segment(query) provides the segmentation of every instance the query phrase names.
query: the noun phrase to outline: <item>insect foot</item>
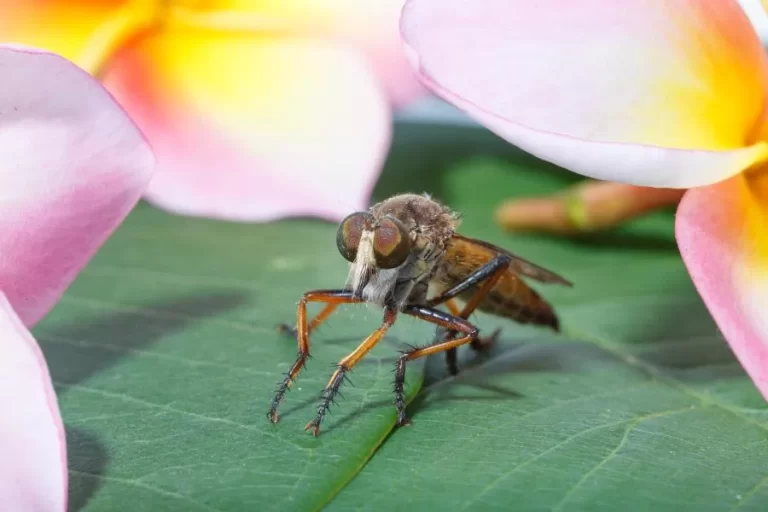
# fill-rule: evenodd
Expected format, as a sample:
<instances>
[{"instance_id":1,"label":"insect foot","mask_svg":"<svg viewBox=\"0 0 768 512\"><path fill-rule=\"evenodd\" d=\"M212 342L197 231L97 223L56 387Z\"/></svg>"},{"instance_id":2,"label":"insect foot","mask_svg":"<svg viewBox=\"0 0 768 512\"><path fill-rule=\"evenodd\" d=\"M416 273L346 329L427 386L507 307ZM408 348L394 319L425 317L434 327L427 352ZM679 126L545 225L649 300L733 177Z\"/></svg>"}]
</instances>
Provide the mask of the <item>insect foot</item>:
<instances>
[{"instance_id":1,"label":"insect foot","mask_svg":"<svg viewBox=\"0 0 768 512\"><path fill-rule=\"evenodd\" d=\"M405 412L406 404L404 393L405 368L408 360L408 354L404 353L398 360L395 365L394 394L394 402L397 412L397 418L396 427L410 425L410 421Z\"/></svg>"},{"instance_id":2,"label":"insect foot","mask_svg":"<svg viewBox=\"0 0 768 512\"><path fill-rule=\"evenodd\" d=\"M488 336L484 337L480 337L476 340L470 344L471 348L479 352L485 352L490 350L497 342L501 332L501 328L497 328Z\"/></svg>"},{"instance_id":3,"label":"insect foot","mask_svg":"<svg viewBox=\"0 0 768 512\"><path fill-rule=\"evenodd\" d=\"M305 430L313 430L314 436L318 436L320 432L320 425L331 404L336 405L335 397L339 393L339 389L342 383L347 377L348 368L340 364L331 377L321 396L321 402L318 408L315 418L305 426Z\"/></svg>"},{"instance_id":4,"label":"insect foot","mask_svg":"<svg viewBox=\"0 0 768 512\"><path fill-rule=\"evenodd\" d=\"M286 323L281 323L276 326L278 333L284 334L292 336L294 339L298 337L298 332L295 326L292 326Z\"/></svg>"}]
</instances>

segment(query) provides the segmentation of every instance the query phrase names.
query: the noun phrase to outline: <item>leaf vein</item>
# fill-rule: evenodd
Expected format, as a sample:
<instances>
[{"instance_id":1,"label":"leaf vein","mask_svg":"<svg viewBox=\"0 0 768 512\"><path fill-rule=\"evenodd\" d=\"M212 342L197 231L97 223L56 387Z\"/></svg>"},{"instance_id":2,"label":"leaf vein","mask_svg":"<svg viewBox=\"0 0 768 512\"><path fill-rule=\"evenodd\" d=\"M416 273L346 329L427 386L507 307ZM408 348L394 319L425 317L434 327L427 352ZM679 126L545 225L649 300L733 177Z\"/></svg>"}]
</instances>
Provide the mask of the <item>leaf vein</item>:
<instances>
[{"instance_id":1,"label":"leaf vein","mask_svg":"<svg viewBox=\"0 0 768 512\"><path fill-rule=\"evenodd\" d=\"M138 487L163 496L178 499L200 507L210 512L221 512L220 510L209 506L195 500L189 497L175 492L169 491L152 486L136 480L102 475L71 469L69 469L70 474L73 474L105 481L111 481L131 486Z\"/></svg>"},{"instance_id":2,"label":"leaf vein","mask_svg":"<svg viewBox=\"0 0 768 512\"><path fill-rule=\"evenodd\" d=\"M634 430L638 430L636 427L642 422L651 419L667 416L678 413L687 412L694 409L691 407L671 411L667 411L657 414L652 414L635 420L628 424L621 439L615 448L602 460L589 471L573 486L566 492L561 500L553 508L553 510L559 510L568 500L573 494L578 489L591 477L602 468L617 455L626 444L629 438L630 433Z\"/></svg>"},{"instance_id":3,"label":"leaf vein","mask_svg":"<svg viewBox=\"0 0 768 512\"><path fill-rule=\"evenodd\" d=\"M41 342L57 343L76 347L100 349L127 354L132 354L179 362L192 367L197 366L205 366L217 368L242 371L249 374L263 376L277 375L277 372L266 372L253 370L249 368L209 361L204 361L196 360L176 355L168 354L147 350L123 347L118 345L107 343L99 343L62 337L57 335L53 336L47 334L40 337Z\"/></svg>"},{"instance_id":4,"label":"leaf vein","mask_svg":"<svg viewBox=\"0 0 768 512\"><path fill-rule=\"evenodd\" d=\"M119 399L138 404L143 406L186 416L200 420L219 423L229 425L237 428L260 433L290 444L302 451L311 453L315 449L306 447L292 441L288 438L281 437L271 432L249 425L224 418L213 417L176 408L167 405L159 404L130 396L123 393L115 393L85 386L81 384L69 385L65 383L55 381L54 384L64 386L68 386L69 390L80 391L99 395L105 397Z\"/></svg>"},{"instance_id":5,"label":"leaf vein","mask_svg":"<svg viewBox=\"0 0 768 512\"><path fill-rule=\"evenodd\" d=\"M631 355L625 353L613 343L599 336L590 336L580 332L569 331L569 335L591 342L613 355L626 364L642 371L651 377L667 384L696 399L702 404L718 408L731 414L748 423L758 427L763 430L768 431L768 425L762 422L756 420L743 413L739 409L720 402L708 394L696 391L678 380L665 374L654 366Z\"/></svg>"},{"instance_id":6,"label":"leaf vein","mask_svg":"<svg viewBox=\"0 0 768 512\"><path fill-rule=\"evenodd\" d=\"M187 319L196 321L200 319L198 316L182 313L174 313L147 308L116 303L93 299L85 297L74 296L70 293L61 298L62 302L86 307L90 309L99 310L108 310L114 313L122 313L139 315L151 318L172 319ZM213 317L209 317L207 321L225 325L234 329L260 334L271 333L272 331L264 327L256 326L241 322Z\"/></svg>"},{"instance_id":7,"label":"leaf vein","mask_svg":"<svg viewBox=\"0 0 768 512\"><path fill-rule=\"evenodd\" d=\"M737 510L743 506L768 483L768 473L763 478L756 483L730 510L730 512Z\"/></svg>"},{"instance_id":8,"label":"leaf vein","mask_svg":"<svg viewBox=\"0 0 768 512\"><path fill-rule=\"evenodd\" d=\"M503 480L507 478L512 474L576 439L593 432L627 423L634 425L646 420L673 414L684 411L689 411L693 407L689 407L667 410L642 416L604 424L588 428L570 436L547 449L513 467L509 470L503 473L488 485L472 499L467 501L461 509L465 510L475 503L479 501L481 497L491 490Z\"/></svg>"}]
</instances>

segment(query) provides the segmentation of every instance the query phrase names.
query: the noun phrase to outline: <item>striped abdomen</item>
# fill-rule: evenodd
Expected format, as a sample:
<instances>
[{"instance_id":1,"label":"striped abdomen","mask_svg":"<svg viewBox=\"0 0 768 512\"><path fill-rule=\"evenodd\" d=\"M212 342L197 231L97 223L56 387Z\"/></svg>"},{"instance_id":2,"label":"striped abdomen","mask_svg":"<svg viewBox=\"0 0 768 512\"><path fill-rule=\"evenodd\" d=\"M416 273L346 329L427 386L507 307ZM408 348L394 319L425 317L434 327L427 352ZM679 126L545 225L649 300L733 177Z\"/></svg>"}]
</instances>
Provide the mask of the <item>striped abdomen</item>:
<instances>
[{"instance_id":1,"label":"striped abdomen","mask_svg":"<svg viewBox=\"0 0 768 512\"><path fill-rule=\"evenodd\" d=\"M558 319L551 305L542 298L539 293L524 282L521 275L515 270L516 266L514 259L494 286L478 305L478 309L487 313L507 318L523 324L532 324L548 326L559 331ZM489 244L463 237L455 237L447 244L443 267L437 277L438 288L446 289L462 281L501 254L512 255L501 249ZM465 301L469 300L480 287L481 283L458 296Z\"/></svg>"}]
</instances>

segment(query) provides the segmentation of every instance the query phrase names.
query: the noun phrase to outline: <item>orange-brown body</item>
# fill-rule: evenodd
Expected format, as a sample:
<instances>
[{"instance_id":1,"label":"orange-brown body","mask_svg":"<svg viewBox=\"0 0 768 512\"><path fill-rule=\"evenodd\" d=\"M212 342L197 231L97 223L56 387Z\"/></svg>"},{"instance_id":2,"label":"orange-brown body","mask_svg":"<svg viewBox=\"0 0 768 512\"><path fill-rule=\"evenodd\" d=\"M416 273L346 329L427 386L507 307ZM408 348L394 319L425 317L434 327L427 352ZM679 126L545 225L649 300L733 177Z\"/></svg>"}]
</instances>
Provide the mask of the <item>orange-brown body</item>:
<instances>
[{"instance_id":1,"label":"orange-brown body","mask_svg":"<svg viewBox=\"0 0 768 512\"><path fill-rule=\"evenodd\" d=\"M568 283L564 279L542 268L515 257L507 270L503 272L496 283L478 304L478 309L487 313L511 319L522 324L530 323L549 326L557 330L559 326L558 319L551 305L543 299L539 293L522 280L522 274L542 281ZM442 271L435 276L438 293L466 279L473 273L501 254L510 254L506 251L486 242L454 234L448 242L444 256ZM458 296L465 301L470 300L477 290L472 288Z\"/></svg>"},{"instance_id":2,"label":"orange-brown body","mask_svg":"<svg viewBox=\"0 0 768 512\"><path fill-rule=\"evenodd\" d=\"M408 423L404 390L405 368L407 362L441 352L445 353L449 372L455 375L458 371L456 349L466 344L475 350L483 350L492 345L498 333L481 339L478 328L467 320L476 309L524 324L536 324L559 330L559 323L552 307L522 279L529 278L545 283L572 284L556 274L523 259L495 245L458 234L460 215L426 195L399 194L374 205L366 212L352 212L340 223L336 238L338 251L350 264L350 273L344 289L314 290L304 293L298 305L296 328L285 325L280 328L297 336L299 349L296 361L276 390L268 415L273 424L278 421L277 407L309 358L309 334L341 304L367 303L380 306L384 313L381 326L372 333L351 353L339 362L323 392L322 400L314 419L305 426L317 435L322 421L347 374L382 338L400 315L407 315L427 321L441 329L432 343L403 352L395 364L394 392L398 427ZM321 302L327 304L312 320L308 320L306 307L309 302ZM455 297L466 302L461 309L453 303ZM438 309L445 306L449 312Z\"/></svg>"}]
</instances>

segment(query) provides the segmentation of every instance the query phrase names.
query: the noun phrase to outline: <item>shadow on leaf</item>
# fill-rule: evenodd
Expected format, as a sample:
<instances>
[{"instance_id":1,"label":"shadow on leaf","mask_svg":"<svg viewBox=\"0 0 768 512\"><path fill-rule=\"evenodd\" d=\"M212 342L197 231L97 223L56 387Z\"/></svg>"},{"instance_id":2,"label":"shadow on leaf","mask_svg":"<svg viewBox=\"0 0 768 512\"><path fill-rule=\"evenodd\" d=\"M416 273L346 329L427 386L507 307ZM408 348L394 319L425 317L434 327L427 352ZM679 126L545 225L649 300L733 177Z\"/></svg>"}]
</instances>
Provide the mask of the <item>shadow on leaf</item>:
<instances>
[{"instance_id":1,"label":"shadow on leaf","mask_svg":"<svg viewBox=\"0 0 768 512\"><path fill-rule=\"evenodd\" d=\"M106 447L94 434L80 428L66 427L67 448L68 456L68 465L70 469L69 480L69 510L76 512L82 510L98 490L101 485L101 480L100 476L104 474L109 462L109 458Z\"/></svg>"},{"instance_id":2,"label":"shadow on leaf","mask_svg":"<svg viewBox=\"0 0 768 512\"><path fill-rule=\"evenodd\" d=\"M707 309L697 296L692 296L687 300L679 300L660 296L656 306L647 314L639 315L638 325L631 333L631 338L625 340L625 350L633 356L682 381L704 381L744 377L744 372L729 347Z\"/></svg>"},{"instance_id":3,"label":"shadow on leaf","mask_svg":"<svg viewBox=\"0 0 768 512\"><path fill-rule=\"evenodd\" d=\"M540 341L521 341L518 337L514 341L501 339L487 352L478 353L467 347L460 348L459 357L459 373L451 378L447 370L444 356L429 358L425 387L434 387L451 383L466 385L476 385L488 376L516 372L561 372L578 371L586 360L608 359L610 356L588 343L554 343L546 341L546 337Z\"/></svg>"},{"instance_id":4,"label":"shadow on leaf","mask_svg":"<svg viewBox=\"0 0 768 512\"><path fill-rule=\"evenodd\" d=\"M416 420L419 410L440 402L473 401L502 401L522 399L524 395L515 390L493 384L488 381L491 376L508 373L533 372L576 372L587 361L598 359L609 361L615 358L587 342L570 344L529 342L523 343L508 343L500 342L488 353L477 354L468 349L460 355L461 363L459 374L452 377L448 375L443 357L431 357L428 363L427 378L423 387L408 406L408 414ZM358 410L348 414L327 429L330 430L352 421L358 416L370 410L385 407L393 407L392 402L382 400L369 403ZM455 396L452 392L454 386L468 386L486 393Z\"/></svg>"},{"instance_id":5,"label":"shadow on leaf","mask_svg":"<svg viewBox=\"0 0 768 512\"><path fill-rule=\"evenodd\" d=\"M66 393L67 388L87 380L91 376L103 372L125 357L131 357L131 350L144 350L172 332L181 330L190 324L206 317L212 317L246 303L247 295L240 293L221 293L179 298L146 305L135 311L116 311L66 327L49 326L38 337L46 358L52 378L56 382L57 394ZM98 489L109 460L106 447L91 434L79 428L67 427L68 465L77 472L70 475L71 510L80 510L85 506ZM156 316L146 316L145 310L152 311ZM98 348L99 343L104 344L104 351ZM80 341L88 344L78 345Z\"/></svg>"},{"instance_id":6,"label":"shadow on leaf","mask_svg":"<svg viewBox=\"0 0 768 512\"><path fill-rule=\"evenodd\" d=\"M181 297L142 306L140 310L122 310L108 313L93 319L65 327L50 326L41 334L37 335L49 365L53 379L64 392L68 386L85 381L91 376L102 372L124 357L130 356L131 350L144 350L172 332L183 330L186 326L203 318L215 316L244 304L248 298L244 293L207 294L193 297ZM150 311L156 315L148 316L144 311ZM84 342L88 345L78 346L77 342ZM104 350L99 349L99 344L103 344Z\"/></svg>"}]
</instances>

